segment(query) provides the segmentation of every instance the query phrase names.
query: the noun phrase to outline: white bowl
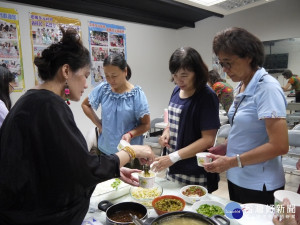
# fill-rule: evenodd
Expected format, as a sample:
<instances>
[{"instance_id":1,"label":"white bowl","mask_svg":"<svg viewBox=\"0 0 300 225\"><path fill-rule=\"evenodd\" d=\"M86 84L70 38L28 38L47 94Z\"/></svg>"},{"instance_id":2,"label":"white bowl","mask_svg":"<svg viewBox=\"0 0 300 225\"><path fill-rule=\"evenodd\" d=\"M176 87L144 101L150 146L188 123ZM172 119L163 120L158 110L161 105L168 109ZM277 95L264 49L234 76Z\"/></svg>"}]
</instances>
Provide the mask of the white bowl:
<instances>
[{"instance_id":1,"label":"white bowl","mask_svg":"<svg viewBox=\"0 0 300 225\"><path fill-rule=\"evenodd\" d=\"M191 204L195 204L194 203L201 200L206 197L206 196L208 192L206 188L202 186L198 185L189 185L182 187L180 190L180 197L184 199L187 203ZM186 190L191 188L193 187L200 188L205 192L204 195L200 196L199 195L195 196L188 196L183 194L183 192L188 191Z\"/></svg>"},{"instance_id":2,"label":"white bowl","mask_svg":"<svg viewBox=\"0 0 300 225\"><path fill-rule=\"evenodd\" d=\"M192 206L192 211L196 212L197 213L198 213L197 210L200 206L205 204L218 206L222 208L225 214L225 205L216 201L206 200L200 200L202 201L195 202Z\"/></svg>"},{"instance_id":3,"label":"white bowl","mask_svg":"<svg viewBox=\"0 0 300 225\"><path fill-rule=\"evenodd\" d=\"M149 172L150 176L145 176L145 175L144 171L140 172L138 175L139 182L139 186L143 188L150 188L154 187L156 174L153 171L149 170Z\"/></svg>"}]
</instances>

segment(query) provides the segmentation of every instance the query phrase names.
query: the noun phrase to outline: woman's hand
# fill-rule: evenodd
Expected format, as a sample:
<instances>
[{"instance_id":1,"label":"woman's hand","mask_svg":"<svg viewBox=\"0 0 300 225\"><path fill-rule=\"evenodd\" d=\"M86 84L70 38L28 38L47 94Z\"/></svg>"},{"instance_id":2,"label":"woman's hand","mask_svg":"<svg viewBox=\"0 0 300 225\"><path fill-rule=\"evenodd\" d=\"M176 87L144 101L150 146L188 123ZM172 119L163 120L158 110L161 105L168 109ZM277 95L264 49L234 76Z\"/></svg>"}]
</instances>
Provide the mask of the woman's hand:
<instances>
[{"instance_id":1,"label":"woman's hand","mask_svg":"<svg viewBox=\"0 0 300 225\"><path fill-rule=\"evenodd\" d=\"M122 136L122 140L124 140L129 143L130 143L131 139L131 137L130 133L126 133Z\"/></svg>"},{"instance_id":2,"label":"woman's hand","mask_svg":"<svg viewBox=\"0 0 300 225\"><path fill-rule=\"evenodd\" d=\"M138 178L133 176L132 173L137 173L141 172L141 170L135 169L130 169L125 167L121 167L120 170L120 175L121 175L120 179L126 183L127 183L134 186L139 186L139 182Z\"/></svg>"},{"instance_id":3,"label":"woman's hand","mask_svg":"<svg viewBox=\"0 0 300 225\"><path fill-rule=\"evenodd\" d=\"M152 166L152 170L155 172L159 172L171 166L172 164L173 166L173 162L171 161L169 156L167 155L165 156L157 157L155 160L155 161Z\"/></svg>"},{"instance_id":4,"label":"woman's hand","mask_svg":"<svg viewBox=\"0 0 300 225\"><path fill-rule=\"evenodd\" d=\"M208 149L209 152L216 155L220 155L225 156L226 154L227 149L227 145L226 144L222 144L215 147L212 147Z\"/></svg>"},{"instance_id":5,"label":"woman's hand","mask_svg":"<svg viewBox=\"0 0 300 225\"><path fill-rule=\"evenodd\" d=\"M297 225L297 222L295 218L295 214L290 212L288 214L287 211L287 206L291 204L289 200L290 199L284 198L283 201L284 211L283 218L280 220L278 216L274 215L273 220L274 225Z\"/></svg>"},{"instance_id":6,"label":"woman's hand","mask_svg":"<svg viewBox=\"0 0 300 225\"><path fill-rule=\"evenodd\" d=\"M136 155L136 159L137 157L142 165L146 164L148 165L152 164L153 161L154 163L155 155L150 146L146 145L131 145L131 147L134 151Z\"/></svg>"},{"instance_id":7,"label":"woman's hand","mask_svg":"<svg viewBox=\"0 0 300 225\"><path fill-rule=\"evenodd\" d=\"M207 172L216 173L221 173L225 171L226 171L232 167L232 160L237 160L232 157L223 156L217 155L212 154L207 156L208 158L212 158L213 160L213 162L209 163L204 163L204 168Z\"/></svg>"},{"instance_id":8,"label":"woman's hand","mask_svg":"<svg viewBox=\"0 0 300 225\"><path fill-rule=\"evenodd\" d=\"M159 137L159 144L163 147L168 147L168 148L170 147L169 143L169 139L170 137L169 132L165 132L162 134L163 135Z\"/></svg>"}]
</instances>

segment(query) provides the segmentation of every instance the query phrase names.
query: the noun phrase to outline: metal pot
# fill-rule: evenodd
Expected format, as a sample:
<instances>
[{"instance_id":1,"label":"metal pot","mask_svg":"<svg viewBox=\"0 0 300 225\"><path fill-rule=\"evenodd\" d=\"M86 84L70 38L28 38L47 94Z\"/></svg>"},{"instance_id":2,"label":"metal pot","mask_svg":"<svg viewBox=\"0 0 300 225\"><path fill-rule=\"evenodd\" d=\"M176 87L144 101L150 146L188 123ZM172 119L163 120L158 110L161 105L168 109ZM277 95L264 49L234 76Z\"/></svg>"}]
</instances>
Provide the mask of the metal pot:
<instances>
[{"instance_id":1,"label":"metal pot","mask_svg":"<svg viewBox=\"0 0 300 225\"><path fill-rule=\"evenodd\" d=\"M106 212L106 224L109 225L126 225L133 224L133 222L118 222L111 219L112 216L118 214L116 213L121 213L127 210L130 210L135 211L143 215L143 217L139 219L143 220L148 218L147 209L145 206L139 203L133 202L123 202L115 204L112 204L111 202L104 200L106 201L102 201L98 204L98 208L101 210Z\"/></svg>"},{"instance_id":2,"label":"metal pot","mask_svg":"<svg viewBox=\"0 0 300 225\"><path fill-rule=\"evenodd\" d=\"M156 218L149 223L149 221L150 217L146 222L146 224L156 225L160 225L163 222L170 219L171 218L179 218L177 217L184 218L192 218L202 222L204 222L208 225L228 225L231 223L230 222L226 217L218 215L213 216L210 218L204 215L192 212L184 211L177 211L175 212L167 213L160 216Z\"/></svg>"}]
</instances>

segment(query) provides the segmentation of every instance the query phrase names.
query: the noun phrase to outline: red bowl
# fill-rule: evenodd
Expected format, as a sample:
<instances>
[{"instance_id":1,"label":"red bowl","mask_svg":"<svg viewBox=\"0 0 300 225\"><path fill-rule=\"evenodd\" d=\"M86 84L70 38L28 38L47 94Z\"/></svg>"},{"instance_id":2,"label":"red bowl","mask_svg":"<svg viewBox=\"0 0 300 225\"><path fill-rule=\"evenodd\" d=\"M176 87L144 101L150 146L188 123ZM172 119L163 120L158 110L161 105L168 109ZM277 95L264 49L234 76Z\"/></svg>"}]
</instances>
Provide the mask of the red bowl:
<instances>
[{"instance_id":1,"label":"red bowl","mask_svg":"<svg viewBox=\"0 0 300 225\"><path fill-rule=\"evenodd\" d=\"M152 205L158 215L160 215L171 212L178 211L183 211L183 208L184 210L186 204L184 200L181 198L177 196L173 195L164 195L157 197L152 201ZM164 201L162 203L163 206L164 204L164 209L163 209L156 204L160 201ZM176 207L178 206L178 200L181 204L180 208ZM171 208L172 204L175 207Z\"/></svg>"}]
</instances>

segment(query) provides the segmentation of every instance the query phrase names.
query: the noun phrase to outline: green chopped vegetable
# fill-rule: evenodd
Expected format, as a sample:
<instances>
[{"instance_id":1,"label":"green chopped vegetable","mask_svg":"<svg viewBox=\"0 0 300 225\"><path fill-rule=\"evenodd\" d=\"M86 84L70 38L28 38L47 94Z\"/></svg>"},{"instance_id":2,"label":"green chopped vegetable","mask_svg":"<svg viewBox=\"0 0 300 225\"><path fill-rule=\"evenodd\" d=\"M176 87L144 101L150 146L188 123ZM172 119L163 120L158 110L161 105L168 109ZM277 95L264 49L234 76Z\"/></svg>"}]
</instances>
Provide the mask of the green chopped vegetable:
<instances>
[{"instance_id":1,"label":"green chopped vegetable","mask_svg":"<svg viewBox=\"0 0 300 225\"><path fill-rule=\"evenodd\" d=\"M224 211L221 207L214 205L212 205L204 204L200 206L196 211L200 214L202 214L206 216L210 217L214 215L225 215Z\"/></svg>"},{"instance_id":2,"label":"green chopped vegetable","mask_svg":"<svg viewBox=\"0 0 300 225\"><path fill-rule=\"evenodd\" d=\"M113 188L114 189L118 190L119 185L121 184L121 180L119 178L115 178L115 180L111 185Z\"/></svg>"}]
</instances>

